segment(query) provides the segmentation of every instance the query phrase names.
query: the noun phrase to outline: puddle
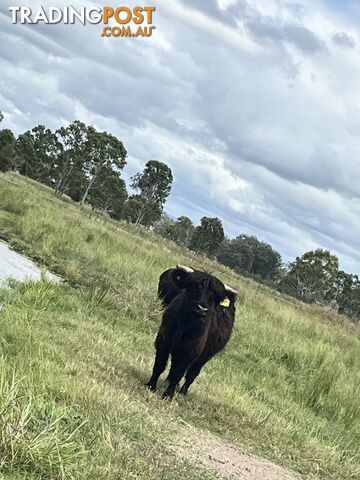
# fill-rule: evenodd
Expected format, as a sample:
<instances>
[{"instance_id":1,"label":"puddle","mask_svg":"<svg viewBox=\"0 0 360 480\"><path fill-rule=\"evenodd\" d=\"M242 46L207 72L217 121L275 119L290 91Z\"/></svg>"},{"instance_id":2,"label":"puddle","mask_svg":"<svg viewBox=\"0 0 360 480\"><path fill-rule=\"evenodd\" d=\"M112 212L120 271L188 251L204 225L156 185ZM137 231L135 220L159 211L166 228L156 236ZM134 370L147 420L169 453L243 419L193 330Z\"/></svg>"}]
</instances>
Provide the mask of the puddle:
<instances>
[{"instance_id":1,"label":"puddle","mask_svg":"<svg viewBox=\"0 0 360 480\"><path fill-rule=\"evenodd\" d=\"M42 277L42 273L39 267L33 262L26 257L12 250L4 243L0 242L0 284L4 285L8 279L12 278L21 281L31 280L40 281ZM60 277L46 271L45 278L50 281L57 283L61 281Z\"/></svg>"}]
</instances>

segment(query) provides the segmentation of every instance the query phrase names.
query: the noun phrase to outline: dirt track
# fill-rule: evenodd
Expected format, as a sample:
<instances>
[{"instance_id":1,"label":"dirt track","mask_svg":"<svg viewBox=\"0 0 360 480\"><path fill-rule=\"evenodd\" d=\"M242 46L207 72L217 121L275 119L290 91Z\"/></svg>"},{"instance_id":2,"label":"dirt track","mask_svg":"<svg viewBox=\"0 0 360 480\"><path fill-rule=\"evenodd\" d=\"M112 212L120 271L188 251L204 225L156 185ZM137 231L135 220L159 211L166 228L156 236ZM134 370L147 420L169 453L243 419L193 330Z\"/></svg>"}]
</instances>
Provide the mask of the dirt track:
<instances>
[{"instance_id":1,"label":"dirt track","mask_svg":"<svg viewBox=\"0 0 360 480\"><path fill-rule=\"evenodd\" d=\"M186 429L184 444L172 446L172 451L178 456L208 469L216 472L222 476L232 479L241 480L300 480L300 477L267 460L247 453L241 449L214 436L214 435L200 431L189 426Z\"/></svg>"}]
</instances>

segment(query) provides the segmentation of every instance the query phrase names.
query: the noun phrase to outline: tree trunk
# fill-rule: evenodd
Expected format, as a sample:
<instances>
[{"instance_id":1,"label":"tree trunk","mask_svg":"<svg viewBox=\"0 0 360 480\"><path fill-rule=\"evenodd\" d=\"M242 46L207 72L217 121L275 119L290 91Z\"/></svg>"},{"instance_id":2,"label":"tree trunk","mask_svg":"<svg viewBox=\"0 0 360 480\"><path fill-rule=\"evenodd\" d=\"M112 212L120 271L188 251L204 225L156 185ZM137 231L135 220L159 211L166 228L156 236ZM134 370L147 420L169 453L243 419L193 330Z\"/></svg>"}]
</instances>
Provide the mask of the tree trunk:
<instances>
[{"instance_id":1,"label":"tree trunk","mask_svg":"<svg viewBox=\"0 0 360 480\"><path fill-rule=\"evenodd\" d=\"M104 209L103 207L102 213L107 214L108 212L109 207L110 209L111 204L110 200L108 200L105 204Z\"/></svg>"},{"instance_id":2,"label":"tree trunk","mask_svg":"<svg viewBox=\"0 0 360 480\"><path fill-rule=\"evenodd\" d=\"M82 199L79 204L80 206L84 204L86 200L90 190L92 187L96 178L97 178L98 173L96 172L91 179L87 187Z\"/></svg>"},{"instance_id":3,"label":"tree trunk","mask_svg":"<svg viewBox=\"0 0 360 480\"><path fill-rule=\"evenodd\" d=\"M145 214L145 209L141 209L136 220L135 225L137 228L143 219Z\"/></svg>"},{"instance_id":4,"label":"tree trunk","mask_svg":"<svg viewBox=\"0 0 360 480\"><path fill-rule=\"evenodd\" d=\"M58 182L55 188L55 191L58 196L60 196L64 194L66 189L68 180L73 169L72 165L65 167L65 171L61 174Z\"/></svg>"}]
</instances>

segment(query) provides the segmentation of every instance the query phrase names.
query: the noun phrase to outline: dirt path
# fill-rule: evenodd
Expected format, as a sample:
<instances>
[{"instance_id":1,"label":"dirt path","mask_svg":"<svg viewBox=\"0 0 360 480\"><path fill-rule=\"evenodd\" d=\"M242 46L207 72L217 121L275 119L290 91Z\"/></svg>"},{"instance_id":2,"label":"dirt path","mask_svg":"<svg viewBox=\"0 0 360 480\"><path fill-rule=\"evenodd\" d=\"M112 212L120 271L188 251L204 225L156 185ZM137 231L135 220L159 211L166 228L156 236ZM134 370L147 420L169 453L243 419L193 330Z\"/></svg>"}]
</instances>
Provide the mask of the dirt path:
<instances>
[{"instance_id":1,"label":"dirt path","mask_svg":"<svg viewBox=\"0 0 360 480\"><path fill-rule=\"evenodd\" d=\"M265 459L251 455L239 448L216 437L209 433L187 426L184 432L184 442L176 445L172 445L171 449L176 455L184 459L200 465L221 475L230 479L241 480L300 480L300 477L288 471Z\"/></svg>"}]
</instances>

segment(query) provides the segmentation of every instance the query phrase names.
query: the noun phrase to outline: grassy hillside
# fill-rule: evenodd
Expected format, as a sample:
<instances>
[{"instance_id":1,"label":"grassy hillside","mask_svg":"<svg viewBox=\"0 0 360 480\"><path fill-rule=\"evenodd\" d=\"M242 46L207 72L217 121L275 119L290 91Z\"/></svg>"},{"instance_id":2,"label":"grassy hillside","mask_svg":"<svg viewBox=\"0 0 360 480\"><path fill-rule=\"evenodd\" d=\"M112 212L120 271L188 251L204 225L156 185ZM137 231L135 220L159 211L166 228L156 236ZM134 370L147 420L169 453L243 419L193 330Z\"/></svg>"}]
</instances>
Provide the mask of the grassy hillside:
<instances>
[{"instance_id":1,"label":"grassy hillside","mask_svg":"<svg viewBox=\"0 0 360 480\"><path fill-rule=\"evenodd\" d=\"M108 220L55 197L50 189L15 175L0 176L0 233L10 244L63 276L66 282L60 285L43 283L11 284L11 289L0 289L0 418L0 470L4 479L150 479L214 479L214 475L174 456L167 444L182 441L188 425L208 431L313 479L360 479L360 333L326 321L308 308L300 308L257 288L254 284L207 260L194 256L150 233ZM147 391L143 386L150 374L154 354L153 343L161 315L155 294L159 273L178 262L205 267L239 290L236 325L234 335L226 351L209 363L194 384L187 398L177 398L171 403L161 401L160 396Z\"/></svg>"}]
</instances>

